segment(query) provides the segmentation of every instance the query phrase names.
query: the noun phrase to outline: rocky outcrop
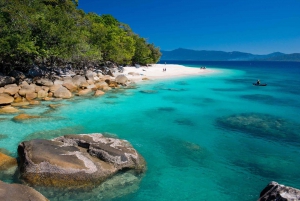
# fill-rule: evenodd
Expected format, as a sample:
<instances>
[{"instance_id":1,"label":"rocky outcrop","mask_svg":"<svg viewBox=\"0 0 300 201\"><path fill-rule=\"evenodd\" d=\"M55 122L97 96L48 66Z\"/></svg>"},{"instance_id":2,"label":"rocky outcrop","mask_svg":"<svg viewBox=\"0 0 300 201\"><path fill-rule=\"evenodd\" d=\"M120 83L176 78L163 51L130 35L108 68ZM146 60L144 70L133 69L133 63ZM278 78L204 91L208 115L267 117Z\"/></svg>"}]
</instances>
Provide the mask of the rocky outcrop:
<instances>
[{"instance_id":1,"label":"rocky outcrop","mask_svg":"<svg viewBox=\"0 0 300 201\"><path fill-rule=\"evenodd\" d=\"M0 200L7 201L11 200L16 201L49 201L48 199L38 192L32 188L28 186L19 184L8 184L1 181L0 182Z\"/></svg>"},{"instance_id":2,"label":"rocky outcrop","mask_svg":"<svg viewBox=\"0 0 300 201\"><path fill-rule=\"evenodd\" d=\"M14 98L7 94L0 94L0 105L3 104L8 104L13 102L14 100Z\"/></svg>"},{"instance_id":3,"label":"rocky outcrop","mask_svg":"<svg viewBox=\"0 0 300 201\"><path fill-rule=\"evenodd\" d=\"M300 200L300 190L290 187L278 184L277 182L272 181L264 188L260 194L260 199L259 197L258 201L293 201Z\"/></svg>"},{"instance_id":4,"label":"rocky outcrop","mask_svg":"<svg viewBox=\"0 0 300 201\"><path fill-rule=\"evenodd\" d=\"M20 143L18 150L20 161L21 178L28 183L46 186L66 187L67 186L82 186L98 184L102 182L119 171L125 169L132 169L138 173L144 172L147 167L143 158L127 141L118 139L104 137L102 134L87 134L85 135L67 135L51 140L43 140L37 139Z\"/></svg>"}]
</instances>

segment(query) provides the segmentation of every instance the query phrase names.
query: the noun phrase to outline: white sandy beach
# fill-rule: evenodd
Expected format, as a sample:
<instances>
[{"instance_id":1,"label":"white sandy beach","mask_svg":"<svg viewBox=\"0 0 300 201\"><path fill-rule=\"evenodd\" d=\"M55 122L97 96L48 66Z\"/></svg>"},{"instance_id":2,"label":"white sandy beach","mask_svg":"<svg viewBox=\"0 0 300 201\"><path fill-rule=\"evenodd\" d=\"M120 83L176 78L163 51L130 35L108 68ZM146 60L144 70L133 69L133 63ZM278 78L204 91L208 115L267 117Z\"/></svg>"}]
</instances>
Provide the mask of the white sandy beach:
<instances>
[{"instance_id":1,"label":"white sandy beach","mask_svg":"<svg viewBox=\"0 0 300 201\"><path fill-rule=\"evenodd\" d=\"M213 69L203 69L190 67L186 67L182 65L170 64L151 64L153 65L148 67L144 66L139 67L141 68L131 67L124 67L124 71L122 74L126 75L130 81L138 82L143 80L144 79L154 80L161 79L168 79L181 77L190 76L196 76L209 74L213 73L217 73L217 70ZM166 71L163 71L164 68L166 68Z\"/></svg>"}]
</instances>

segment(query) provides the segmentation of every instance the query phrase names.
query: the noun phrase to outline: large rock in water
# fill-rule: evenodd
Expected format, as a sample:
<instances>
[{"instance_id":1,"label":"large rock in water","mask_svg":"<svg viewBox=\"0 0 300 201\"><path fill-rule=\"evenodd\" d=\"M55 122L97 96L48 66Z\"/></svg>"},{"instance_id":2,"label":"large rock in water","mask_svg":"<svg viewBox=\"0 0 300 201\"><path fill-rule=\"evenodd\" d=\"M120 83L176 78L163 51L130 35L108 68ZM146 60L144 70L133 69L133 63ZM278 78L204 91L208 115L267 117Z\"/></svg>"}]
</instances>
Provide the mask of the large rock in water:
<instances>
[{"instance_id":1,"label":"large rock in water","mask_svg":"<svg viewBox=\"0 0 300 201\"><path fill-rule=\"evenodd\" d=\"M98 184L102 182L122 169L132 169L139 173L145 171L146 165L143 158L127 141L118 139L104 137L102 134L88 134L86 135L67 135L51 140L45 140L37 139L20 143L18 148L18 152L20 159L20 164L21 178L25 181L32 184L47 186L65 187L70 186L82 186Z\"/></svg>"},{"instance_id":2,"label":"large rock in water","mask_svg":"<svg viewBox=\"0 0 300 201\"><path fill-rule=\"evenodd\" d=\"M293 201L300 200L300 190L290 187L278 184L279 183L272 181L274 182L271 182L264 188L260 194L260 197L258 201Z\"/></svg>"},{"instance_id":3,"label":"large rock in water","mask_svg":"<svg viewBox=\"0 0 300 201\"><path fill-rule=\"evenodd\" d=\"M0 200L7 201L11 200L14 201L50 201L41 194L32 188L31 187L19 184L8 184L1 181L0 182Z\"/></svg>"}]
</instances>

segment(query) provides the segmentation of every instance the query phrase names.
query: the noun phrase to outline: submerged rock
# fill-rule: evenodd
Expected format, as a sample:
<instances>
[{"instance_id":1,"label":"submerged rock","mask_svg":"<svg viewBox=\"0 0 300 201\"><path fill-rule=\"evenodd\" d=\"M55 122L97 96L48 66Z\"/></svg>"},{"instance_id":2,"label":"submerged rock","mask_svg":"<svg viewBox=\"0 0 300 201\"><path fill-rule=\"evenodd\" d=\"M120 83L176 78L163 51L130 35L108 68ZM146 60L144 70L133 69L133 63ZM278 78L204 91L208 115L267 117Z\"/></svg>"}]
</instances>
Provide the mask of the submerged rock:
<instances>
[{"instance_id":1,"label":"submerged rock","mask_svg":"<svg viewBox=\"0 0 300 201\"><path fill-rule=\"evenodd\" d=\"M298 123L289 121L275 116L265 114L253 113L245 113L241 114L233 115L217 119L217 125L223 128L231 130L239 130L237 131L248 133L256 137L265 138L265 139L283 142L295 144L300 142L300 136L298 132L300 130L300 126Z\"/></svg>"},{"instance_id":2,"label":"submerged rock","mask_svg":"<svg viewBox=\"0 0 300 201\"><path fill-rule=\"evenodd\" d=\"M6 107L1 107L0 110L0 114L9 114L21 112L19 110L11 106L4 106Z\"/></svg>"},{"instance_id":3,"label":"submerged rock","mask_svg":"<svg viewBox=\"0 0 300 201\"><path fill-rule=\"evenodd\" d=\"M31 119L35 119L42 118L42 116L32 115L24 114L20 114L16 116L12 119L15 121L22 121Z\"/></svg>"},{"instance_id":4,"label":"submerged rock","mask_svg":"<svg viewBox=\"0 0 300 201\"><path fill-rule=\"evenodd\" d=\"M17 166L17 161L16 159L9 156L0 152L0 170L5 170L15 166Z\"/></svg>"},{"instance_id":5,"label":"submerged rock","mask_svg":"<svg viewBox=\"0 0 300 201\"><path fill-rule=\"evenodd\" d=\"M146 165L143 158L127 141L118 139L104 137L102 134L88 134L86 135L67 135L51 140L45 140L37 139L20 143L18 148L18 152L20 159L20 164L21 178L25 181L33 185L52 186L61 187L88 186L100 183L102 182L119 171L125 169L132 169L138 173L145 171Z\"/></svg>"},{"instance_id":6,"label":"submerged rock","mask_svg":"<svg viewBox=\"0 0 300 201\"><path fill-rule=\"evenodd\" d=\"M290 187L278 184L277 182L272 181L264 188L260 194L260 199L259 197L258 201L293 201L300 200L300 190L295 188Z\"/></svg>"},{"instance_id":7,"label":"submerged rock","mask_svg":"<svg viewBox=\"0 0 300 201\"><path fill-rule=\"evenodd\" d=\"M30 104L28 101L24 101L26 102L17 102L11 103L11 106L18 107L26 106Z\"/></svg>"},{"instance_id":8,"label":"submerged rock","mask_svg":"<svg viewBox=\"0 0 300 201\"><path fill-rule=\"evenodd\" d=\"M5 200L22 201L49 201L48 199L38 192L32 188L28 186L19 184L8 184L1 181L0 182L0 200L7 201Z\"/></svg>"},{"instance_id":9,"label":"submerged rock","mask_svg":"<svg viewBox=\"0 0 300 201\"><path fill-rule=\"evenodd\" d=\"M164 138L159 138L156 144L160 146L165 153L168 159L168 161L172 166L176 167L180 167L205 166L207 160L210 156L209 152L206 148L199 145L195 143L176 138L172 137L162 137Z\"/></svg>"},{"instance_id":10,"label":"submerged rock","mask_svg":"<svg viewBox=\"0 0 300 201\"><path fill-rule=\"evenodd\" d=\"M139 92L149 94L154 94L158 92L155 90L142 90Z\"/></svg>"},{"instance_id":11,"label":"submerged rock","mask_svg":"<svg viewBox=\"0 0 300 201\"><path fill-rule=\"evenodd\" d=\"M1 134L0 135L0 140L7 138L7 135Z\"/></svg>"}]
</instances>

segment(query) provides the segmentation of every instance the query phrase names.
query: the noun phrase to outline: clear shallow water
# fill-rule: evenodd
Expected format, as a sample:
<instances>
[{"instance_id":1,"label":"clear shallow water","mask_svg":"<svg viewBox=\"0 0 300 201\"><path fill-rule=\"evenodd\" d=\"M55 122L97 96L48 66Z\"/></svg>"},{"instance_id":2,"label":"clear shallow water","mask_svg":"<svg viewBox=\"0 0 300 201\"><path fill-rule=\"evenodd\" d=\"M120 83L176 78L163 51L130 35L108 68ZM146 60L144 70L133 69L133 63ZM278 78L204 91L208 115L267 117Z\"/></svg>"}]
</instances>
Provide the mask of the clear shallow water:
<instances>
[{"instance_id":1,"label":"clear shallow water","mask_svg":"<svg viewBox=\"0 0 300 201\"><path fill-rule=\"evenodd\" d=\"M198 67L204 65L209 68L216 68L223 73L197 77L163 81L148 82L137 89L123 90L109 93L102 97L82 100L64 101L62 106L56 110L50 109L45 102L44 106L23 110L28 113L44 115L49 118L23 123L19 123L11 121L12 116L1 115L0 124L0 134L7 136L0 138L0 147L9 151L11 155L16 156L17 145L23 140L40 137L50 139L61 135L73 133L83 133L106 132L128 140L145 157L148 167L146 174L141 179L134 177L123 185L107 188L103 186L87 192L66 192L55 193L51 190L40 190L52 200L185 200L257 200L260 192L270 181L276 181L283 184L300 188L299 168L300 162L299 154L300 134L300 94L299 90L300 82L300 63L248 62L197 62L182 63L188 66ZM267 83L268 87L256 87L251 84L257 79ZM10 182L14 179L7 175L0 175L0 179ZM142 93L141 90L151 90L156 93ZM115 189L123 189L120 194L116 193ZM230 117L234 117L234 121L230 121Z\"/></svg>"}]
</instances>

